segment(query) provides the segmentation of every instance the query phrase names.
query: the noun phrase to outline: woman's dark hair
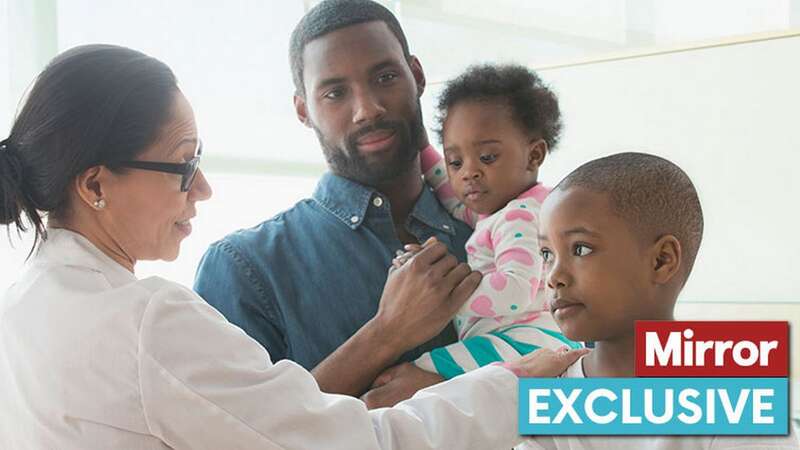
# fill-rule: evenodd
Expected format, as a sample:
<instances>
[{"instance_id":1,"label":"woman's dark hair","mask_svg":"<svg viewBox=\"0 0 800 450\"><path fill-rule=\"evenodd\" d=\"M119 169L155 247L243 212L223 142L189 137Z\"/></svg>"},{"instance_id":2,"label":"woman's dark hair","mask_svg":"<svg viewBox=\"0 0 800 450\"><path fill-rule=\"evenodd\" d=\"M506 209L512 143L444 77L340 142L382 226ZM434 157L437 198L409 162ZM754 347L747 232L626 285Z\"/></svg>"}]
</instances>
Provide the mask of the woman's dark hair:
<instances>
[{"instance_id":1,"label":"woman's dark hair","mask_svg":"<svg viewBox=\"0 0 800 450\"><path fill-rule=\"evenodd\" d=\"M164 63L137 51L113 45L87 45L71 49L54 58L37 78L14 122L9 137L0 142L0 224L15 225L18 232L25 232L30 225L35 231L34 248L41 239L47 239L42 215L63 216L68 210L69 185L77 176L90 167L133 159L154 142L171 112L171 105L178 89L175 75Z\"/></svg>"},{"instance_id":2,"label":"woman's dark hair","mask_svg":"<svg viewBox=\"0 0 800 450\"><path fill-rule=\"evenodd\" d=\"M561 115L557 97L542 81L535 72L521 65L514 64L494 65L472 65L461 75L447 83L439 98L437 108L438 135L443 141L443 125L446 120L449 109L459 102L467 101L506 102L514 120L522 130L536 134L548 144L548 150L552 151L559 141L562 126Z\"/></svg>"}]
</instances>

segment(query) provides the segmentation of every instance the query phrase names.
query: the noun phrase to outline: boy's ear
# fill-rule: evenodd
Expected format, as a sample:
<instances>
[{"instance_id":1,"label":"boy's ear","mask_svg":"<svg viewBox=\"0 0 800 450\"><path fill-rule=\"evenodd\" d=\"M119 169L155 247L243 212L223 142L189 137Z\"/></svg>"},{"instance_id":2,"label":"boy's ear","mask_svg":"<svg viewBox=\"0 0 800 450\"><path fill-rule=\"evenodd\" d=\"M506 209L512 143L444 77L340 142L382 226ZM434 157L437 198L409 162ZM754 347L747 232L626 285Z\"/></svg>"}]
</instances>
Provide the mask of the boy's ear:
<instances>
[{"instance_id":1,"label":"boy's ear","mask_svg":"<svg viewBox=\"0 0 800 450\"><path fill-rule=\"evenodd\" d=\"M418 90L417 94L418 98L422 96L425 90L426 84L426 78L420 62L418 58L414 55L410 55L408 59L408 64L415 81Z\"/></svg>"},{"instance_id":2,"label":"boy's ear","mask_svg":"<svg viewBox=\"0 0 800 450\"><path fill-rule=\"evenodd\" d=\"M307 127L310 127L310 120L309 122L307 107L305 99L302 96L295 94L293 98L294 105L297 117L300 122Z\"/></svg>"},{"instance_id":3,"label":"boy's ear","mask_svg":"<svg viewBox=\"0 0 800 450\"><path fill-rule=\"evenodd\" d=\"M674 235L664 235L653 246L652 266L653 280L656 284L666 284L678 274L682 265L682 250L680 242Z\"/></svg>"},{"instance_id":4,"label":"boy's ear","mask_svg":"<svg viewBox=\"0 0 800 450\"><path fill-rule=\"evenodd\" d=\"M545 159L548 151L548 146L545 140L541 139L532 139L529 144L529 153L528 170L537 170L541 166Z\"/></svg>"}]
</instances>

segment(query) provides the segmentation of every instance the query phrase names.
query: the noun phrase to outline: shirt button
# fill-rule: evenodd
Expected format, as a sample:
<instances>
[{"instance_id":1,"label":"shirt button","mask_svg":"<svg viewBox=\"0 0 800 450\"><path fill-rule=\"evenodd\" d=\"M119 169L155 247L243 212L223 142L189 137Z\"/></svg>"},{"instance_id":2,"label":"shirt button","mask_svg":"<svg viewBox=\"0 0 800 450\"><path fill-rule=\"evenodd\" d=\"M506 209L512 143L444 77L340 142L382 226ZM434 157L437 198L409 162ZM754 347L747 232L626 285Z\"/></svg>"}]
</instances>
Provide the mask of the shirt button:
<instances>
[{"instance_id":1,"label":"shirt button","mask_svg":"<svg viewBox=\"0 0 800 450\"><path fill-rule=\"evenodd\" d=\"M381 197L377 196L373 199L373 202L372 202L375 207L381 207L383 204L383 200Z\"/></svg>"},{"instance_id":2,"label":"shirt button","mask_svg":"<svg viewBox=\"0 0 800 450\"><path fill-rule=\"evenodd\" d=\"M359 217L354 215L350 218L350 222L354 224L358 222L359 221Z\"/></svg>"},{"instance_id":3,"label":"shirt button","mask_svg":"<svg viewBox=\"0 0 800 450\"><path fill-rule=\"evenodd\" d=\"M450 229L450 226L446 224L442 225L442 228L447 231L451 230Z\"/></svg>"}]
</instances>

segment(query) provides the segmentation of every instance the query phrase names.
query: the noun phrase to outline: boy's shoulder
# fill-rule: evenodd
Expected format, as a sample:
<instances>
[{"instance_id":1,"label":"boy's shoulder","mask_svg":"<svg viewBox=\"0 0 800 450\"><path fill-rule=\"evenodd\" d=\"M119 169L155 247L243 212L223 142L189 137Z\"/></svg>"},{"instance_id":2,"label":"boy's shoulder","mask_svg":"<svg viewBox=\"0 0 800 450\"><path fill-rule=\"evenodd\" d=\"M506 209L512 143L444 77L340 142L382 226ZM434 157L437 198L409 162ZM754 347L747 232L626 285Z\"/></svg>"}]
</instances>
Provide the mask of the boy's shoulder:
<instances>
[{"instance_id":1,"label":"boy's shoulder","mask_svg":"<svg viewBox=\"0 0 800 450\"><path fill-rule=\"evenodd\" d=\"M575 362L567 368L567 370L559 377L564 378L587 378L583 370L583 356Z\"/></svg>"}]
</instances>

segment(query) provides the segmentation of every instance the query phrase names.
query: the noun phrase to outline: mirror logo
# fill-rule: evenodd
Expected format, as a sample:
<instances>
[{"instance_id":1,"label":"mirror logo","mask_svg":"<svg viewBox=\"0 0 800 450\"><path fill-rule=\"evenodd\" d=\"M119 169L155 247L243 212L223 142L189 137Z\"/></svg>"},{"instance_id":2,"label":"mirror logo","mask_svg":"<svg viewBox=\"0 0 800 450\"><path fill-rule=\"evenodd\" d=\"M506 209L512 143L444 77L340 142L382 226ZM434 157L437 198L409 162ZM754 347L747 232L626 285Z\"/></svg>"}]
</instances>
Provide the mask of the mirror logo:
<instances>
[{"instance_id":1,"label":"mirror logo","mask_svg":"<svg viewBox=\"0 0 800 450\"><path fill-rule=\"evenodd\" d=\"M789 431L789 393L788 389L789 345L788 322L714 322L638 321L636 325L635 378L590 378L520 379L519 426L521 435L786 435Z\"/></svg>"}]
</instances>

